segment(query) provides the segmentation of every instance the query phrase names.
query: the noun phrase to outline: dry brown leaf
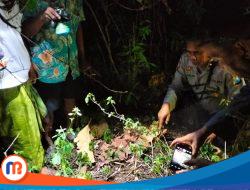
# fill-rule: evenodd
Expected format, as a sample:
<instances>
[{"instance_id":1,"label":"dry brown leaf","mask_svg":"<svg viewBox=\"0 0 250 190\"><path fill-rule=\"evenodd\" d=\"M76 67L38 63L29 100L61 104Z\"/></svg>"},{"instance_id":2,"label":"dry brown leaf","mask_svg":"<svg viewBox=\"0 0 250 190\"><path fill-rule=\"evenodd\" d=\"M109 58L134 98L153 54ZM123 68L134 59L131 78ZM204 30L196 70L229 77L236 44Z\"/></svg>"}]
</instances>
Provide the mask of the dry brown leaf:
<instances>
[{"instance_id":1,"label":"dry brown leaf","mask_svg":"<svg viewBox=\"0 0 250 190\"><path fill-rule=\"evenodd\" d=\"M166 132L164 129L163 131L158 128L158 124L157 122L153 122L148 129L147 133L140 136L138 140L136 141L138 142L144 146L147 147L149 147L151 143L152 143L154 139L158 137L164 132Z\"/></svg>"},{"instance_id":2,"label":"dry brown leaf","mask_svg":"<svg viewBox=\"0 0 250 190\"><path fill-rule=\"evenodd\" d=\"M132 134L127 131L125 131L124 135L124 139L128 141L133 142L137 141L138 137L138 135Z\"/></svg>"},{"instance_id":3,"label":"dry brown leaf","mask_svg":"<svg viewBox=\"0 0 250 190\"><path fill-rule=\"evenodd\" d=\"M124 147L128 146L129 142L128 140L127 142L127 140L122 137L124 136L118 136L120 137L115 137L117 138L113 139L111 146L118 149L120 148L124 148Z\"/></svg>"},{"instance_id":4,"label":"dry brown leaf","mask_svg":"<svg viewBox=\"0 0 250 190\"><path fill-rule=\"evenodd\" d=\"M124 151L118 150L117 153L120 161L123 161L127 159L128 157L128 153Z\"/></svg>"},{"instance_id":5,"label":"dry brown leaf","mask_svg":"<svg viewBox=\"0 0 250 190\"><path fill-rule=\"evenodd\" d=\"M82 166L80 170L80 174L85 174L87 171L87 166Z\"/></svg>"},{"instance_id":6,"label":"dry brown leaf","mask_svg":"<svg viewBox=\"0 0 250 190\"><path fill-rule=\"evenodd\" d=\"M103 141L101 144L100 142L99 149L104 152L108 150L110 145Z\"/></svg>"},{"instance_id":7,"label":"dry brown leaf","mask_svg":"<svg viewBox=\"0 0 250 190\"><path fill-rule=\"evenodd\" d=\"M94 137L92 136L90 132L90 128L89 125L86 125L78 134L76 138L74 140L75 143L77 143L77 149L78 153L87 154L89 159L91 163L94 163L95 161L93 150L92 152L89 148L89 145L91 141L92 141Z\"/></svg>"}]
</instances>

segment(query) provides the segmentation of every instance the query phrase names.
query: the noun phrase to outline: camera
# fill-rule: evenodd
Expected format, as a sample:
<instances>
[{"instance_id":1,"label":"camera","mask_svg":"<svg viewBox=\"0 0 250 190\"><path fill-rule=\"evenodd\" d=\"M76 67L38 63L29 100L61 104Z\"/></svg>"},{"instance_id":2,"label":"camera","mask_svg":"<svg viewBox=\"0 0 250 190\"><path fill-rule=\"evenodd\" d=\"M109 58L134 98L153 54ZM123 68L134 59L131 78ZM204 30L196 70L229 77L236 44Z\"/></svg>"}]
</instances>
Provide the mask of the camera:
<instances>
[{"instance_id":1,"label":"camera","mask_svg":"<svg viewBox=\"0 0 250 190\"><path fill-rule=\"evenodd\" d=\"M71 20L71 16L70 15L65 9L61 8L55 8L55 11L60 15L61 19L53 20L51 22L51 27L56 29L56 34L60 35L67 34L70 32L70 29L68 25L63 23L66 22L67 22Z\"/></svg>"},{"instance_id":2,"label":"camera","mask_svg":"<svg viewBox=\"0 0 250 190\"><path fill-rule=\"evenodd\" d=\"M57 21L62 22L66 22L71 20L71 16L70 15L65 9L61 8L56 8L55 11L60 15L61 19Z\"/></svg>"},{"instance_id":3,"label":"camera","mask_svg":"<svg viewBox=\"0 0 250 190\"><path fill-rule=\"evenodd\" d=\"M188 166L184 164L184 163L192 158L192 149L189 145L185 144L177 144L175 148L172 160L169 167L172 171L182 170L184 169L188 169Z\"/></svg>"},{"instance_id":4,"label":"camera","mask_svg":"<svg viewBox=\"0 0 250 190\"><path fill-rule=\"evenodd\" d=\"M59 22L64 23L62 22L67 22L71 20L70 14L64 9L62 8L55 8L55 11L60 15L61 19L53 20L51 20L51 27L54 28L56 27Z\"/></svg>"}]
</instances>

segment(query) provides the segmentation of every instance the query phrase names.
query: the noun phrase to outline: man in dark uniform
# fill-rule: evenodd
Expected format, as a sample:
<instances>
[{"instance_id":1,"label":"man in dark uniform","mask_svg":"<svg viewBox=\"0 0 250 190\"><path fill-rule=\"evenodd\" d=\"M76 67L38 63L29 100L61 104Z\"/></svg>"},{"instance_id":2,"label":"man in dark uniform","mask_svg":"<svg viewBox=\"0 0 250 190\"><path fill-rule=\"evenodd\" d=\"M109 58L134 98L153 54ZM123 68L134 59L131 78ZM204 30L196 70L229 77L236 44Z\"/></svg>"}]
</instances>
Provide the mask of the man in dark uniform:
<instances>
[{"instance_id":1,"label":"man in dark uniform","mask_svg":"<svg viewBox=\"0 0 250 190\"><path fill-rule=\"evenodd\" d=\"M223 108L223 104L228 104L239 92L243 84L242 85L241 79L231 74L231 72L224 70L219 64L221 60L217 55L213 48L207 47L205 52L199 46L203 43L199 40L188 40L186 46L186 52L181 57L177 67L176 72L167 92L162 106L158 114L159 127L161 127L170 120L170 115L175 108L177 103L181 103L179 99L188 99L184 102L185 108L180 110L180 106L178 107L179 111L175 110L174 121L178 122L178 129L174 129L182 133L186 133L196 129L201 126L214 114ZM184 120L185 129L183 128L180 120ZM188 93L184 94L183 91L188 91L185 89L189 89ZM192 122L190 126L189 118L192 118ZM205 44L209 47L209 42ZM190 91L194 95L190 96ZM188 114L188 118L184 117Z\"/></svg>"},{"instance_id":2,"label":"man in dark uniform","mask_svg":"<svg viewBox=\"0 0 250 190\"><path fill-rule=\"evenodd\" d=\"M229 106L226 107L214 115L203 127L196 131L174 140L171 145L172 146L179 143L186 143L192 147L192 153L195 157L197 155L199 148L203 143L207 136L212 133L226 127L220 124L229 119L234 118L239 119L244 121L244 125L240 126L236 135L236 138L233 145L233 150L230 154L234 155L240 152L243 152L250 149L250 88L250 79L249 81L250 73L250 67L249 69L250 60L247 56L250 51L245 46L245 53L241 55L241 54L236 55L238 50L237 46L231 49L226 55L225 60L222 64L226 70L230 70L236 72L234 73L244 78L245 82L245 86L240 90L240 92L234 99ZM230 57L231 61L226 58Z\"/></svg>"}]
</instances>

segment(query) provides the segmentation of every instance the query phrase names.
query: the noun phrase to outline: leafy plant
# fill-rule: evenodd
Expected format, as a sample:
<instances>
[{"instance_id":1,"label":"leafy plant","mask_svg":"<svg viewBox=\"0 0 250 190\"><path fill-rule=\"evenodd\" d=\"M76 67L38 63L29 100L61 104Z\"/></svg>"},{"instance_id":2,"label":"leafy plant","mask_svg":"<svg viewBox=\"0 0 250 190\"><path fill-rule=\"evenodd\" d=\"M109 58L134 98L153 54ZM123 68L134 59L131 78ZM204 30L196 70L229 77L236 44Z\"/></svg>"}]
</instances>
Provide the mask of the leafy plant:
<instances>
[{"instance_id":1,"label":"leafy plant","mask_svg":"<svg viewBox=\"0 0 250 190\"><path fill-rule=\"evenodd\" d=\"M84 175L84 177L83 175L84 179L91 180L93 179L93 176L91 172L87 171Z\"/></svg>"},{"instance_id":2,"label":"leafy plant","mask_svg":"<svg viewBox=\"0 0 250 190\"><path fill-rule=\"evenodd\" d=\"M101 172L103 175L108 176L111 174L112 170L110 166L104 166L103 168L102 166Z\"/></svg>"},{"instance_id":3,"label":"leafy plant","mask_svg":"<svg viewBox=\"0 0 250 190\"><path fill-rule=\"evenodd\" d=\"M142 156L145 149L145 147L144 146L140 144L130 143L130 146L129 147L131 152L135 157L140 158L142 157L140 156Z\"/></svg>"},{"instance_id":4,"label":"leafy plant","mask_svg":"<svg viewBox=\"0 0 250 190\"><path fill-rule=\"evenodd\" d=\"M110 143L112 141L113 137L112 133L110 129L108 129L104 132L103 136L103 140L107 143Z\"/></svg>"},{"instance_id":5,"label":"leafy plant","mask_svg":"<svg viewBox=\"0 0 250 190\"><path fill-rule=\"evenodd\" d=\"M95 149L95 145L96 145L95 141L91 141L89 144L89 150L92 151Z\"/></svg>"},{"instance_id":6,"label":"leafy plant","mask_svg":"<svg viewBox=\"0 0 250 190\"><path fill-rule=\"evenodd\" d=\"M200 149L200 157L207 159L213 162L217 162L222 160L222 159L219 155L215 154L215 147L210 143L205 143L205 145L204 143Z\"/></svg>"},{"instance_id":7,"label":"leafy plant","mask_svg":"<svg viewBox=\"0 0 250 190\"><path fill-rule=\"evenodd\" d=\"M150 62L146 54L146 45L145 40L150 36L151 32L151 30L147 23L141 23L137 26L133 26L134 29L127 41L127 45L124 46L122 51L120 54L124 63L122 69L125 70L124 77L123 75L124 79L123 81L125 81L124 85L126 89L130 92L126 95L125 102L127 105L130 104L136 105L136 103L138 100L139 95L138 90L138 85L140 85L139 81L141 80L140 77L144 72L148 72L152 69L156 68L156 65Z\"/></svg>"},{"instance_id":8,"label":"leafy plant","mask_svg":"<svg viewBox=\"0 0 250 190\"><path fill-rule=\"evenodd\" d=\"M98 102L97 101L94 95L95 94L90 93L86 96L85 101L87 105L90 101L92 102L99 107L102 112L109 117L113 117L120 120L124 125L124 129L130 130L136 132L140 134L143 134L147 132L147 128L144 126L138 121L136 121L131 118L127 118L123 115L118 113L115 106L116 103L115 102L112 98L113 97L108 97L106 100L106 105L112 105L110 106L114 109L113 110L112 112L109 112Z\"/></svg>"},{"instance_id":9,"label":"leafy plant","mask_svg":"<svg viewBox=\"0 0 250 190\"><path fill-rule=\"evenodd\" d=\"M64 129L61 128L56 130L57 134L52 138L56 138L54 145L55 145L52 150L50 154L47 156L46 161L47 166L54 168L57 172L57 175L62 176L64 176L79 177L79 176L81 172L82 171L78 170L84 166L90 166L91 164L87 155L78 154L76 151L76 147L74 143L67 138L68 135L75 136L75 134L72 128L66 129L68 130Z\"/></svg>"},{"instance_id":10,"label":"leafy plant","mask_svg":"<svg viewBox=\"0 0 250 190\"><path fill-rule=\"evenodd\" d=\"M164 170L168 168L167 167L171 159L171 156L160 153L161 154L156 155L154 159L153 160L153 165L152 170L154 173L159 175L160 174L164 173Z\"/></svg>"},{"instance_id":11,"label":"leafy plant","mask_svg":"<svg viewBox=\"0 0 250 190\"><path fill-rule=\"evenodd\" d=\"M112 160L120 157L118 155L116 151L115 153L115 151L111 149L107 151L107 152L108 159L109 157L111 161Z\"/></svg>"}]
</instances>

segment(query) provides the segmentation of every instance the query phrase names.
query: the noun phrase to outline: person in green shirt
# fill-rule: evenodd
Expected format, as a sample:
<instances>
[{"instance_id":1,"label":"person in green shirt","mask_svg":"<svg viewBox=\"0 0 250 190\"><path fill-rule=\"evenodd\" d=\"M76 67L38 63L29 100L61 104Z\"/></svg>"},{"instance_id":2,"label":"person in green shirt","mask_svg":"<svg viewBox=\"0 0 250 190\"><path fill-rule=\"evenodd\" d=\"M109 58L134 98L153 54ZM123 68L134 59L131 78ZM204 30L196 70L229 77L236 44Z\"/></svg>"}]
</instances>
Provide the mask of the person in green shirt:
<instances>
[{"instance_id":1,"label":"person in green shirt","mask_svg":"<svg viewBox=\"0 0 250 190\"><path fill-rule=\"evenodd\" d=\"M81 0L38 0L36 8L24 13L23 32L26 36L32 39L31 49L33 66L38 75L38 81L36 85L38 91L44 100L46 104L50 117L50 121L47 128L47 133L46 138L49 144L53 144L51 140L48 136L48 131L50 131L53 125L54 117L54 113L61 105L63 103L64 110L66 117L76 105L76 98L80 96L79 94L80 84L79 78L80 74L80 70L86 62L85 60L83 36L83 29L81 23L84 19L83 9ZM60 15L59 8L65 12L69 18L65 19L63 15Z\"/></svg>"}]
</instances>

